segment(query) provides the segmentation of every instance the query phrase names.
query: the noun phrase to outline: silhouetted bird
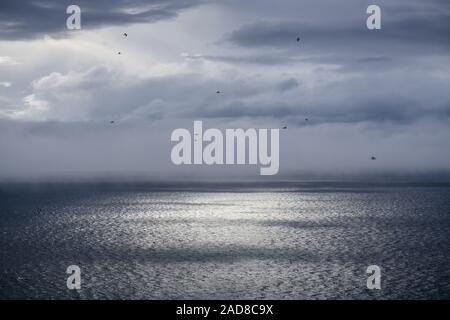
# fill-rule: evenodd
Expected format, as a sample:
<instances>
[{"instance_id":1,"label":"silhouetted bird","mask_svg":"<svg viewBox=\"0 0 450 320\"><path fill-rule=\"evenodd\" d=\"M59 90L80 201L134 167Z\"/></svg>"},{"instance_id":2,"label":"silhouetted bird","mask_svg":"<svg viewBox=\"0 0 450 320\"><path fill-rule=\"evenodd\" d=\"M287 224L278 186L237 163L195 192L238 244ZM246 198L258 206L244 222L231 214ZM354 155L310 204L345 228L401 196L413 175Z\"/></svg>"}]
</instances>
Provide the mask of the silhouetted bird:
<instances>
[{"instance_id":1,"label":"silhouetted bird","mask_svg":"<svg viewBox=\"0 0 450 320\"><path fill-rule=\"evenodd\" d=\"M126 33L124 33L123 36L126 37L129 35Z\"/></svg>"},{"instance_id":2,"label":"silhouetted bird","mask_svg":"<svg viewBox=\"0 0 450 320\"><path fill-rule=\"evenodd\" d=\"M376 157L373 156L372 155L371 160L376 160Z\"/></svg>"},{"instance_id":3,"label":"silhouetted bird","mask_svg":"<svg viewBox=\"0 0 450 320\"><path fill-rule=\"evenodd\" d=\"M305 118L305 121L309 121L309 119L307 118Z\"/></svg>"},{"instance_id":4,"label":"silhouetted bird","mask_svg":"<svg viewBox=\"0 0 450 320\"><path fill-rule=\"evenodd\" d=\"M285 127L282 127L282 129L287 129L287 126L283 126Z\"/></svg>"},{"instance_id":5,"label":"silhouetted bird","mask_svg":"<svg viewBox=\"0 0 450 320\"><path fill-rule=\"evenodd\" d=\"M114 124L116 122L114 121L110 121L110 124Z\"/></svg>"},{"instance_id":6,"label":"silhouetted bird","mask_svg":"<svg viewBox=\"0 0 450 320\"><path fill-rule=\"evenodd\" d=\"M121 55L121 52L118 52L118 55Z\"/></svg>"},{"instance_id":7,"label":"silhouetted bird","mask_svg":"<svg viewBox=\"0 0 450 320\"><path fill-rule=\"evenodd\" d=\"M300 40L300 37L297 37L297 42L301 41Z\"/></svg>"},{"instance_id":8,"label":"silhouetted bird","mask_svg":"<svg viewBox=\"0 0 450 320\"><path fill-rule=\"evenodd\" d=\"M220 94L221 92L220 91L216 91L216 94Z\"/></svg>"}]
</instances>

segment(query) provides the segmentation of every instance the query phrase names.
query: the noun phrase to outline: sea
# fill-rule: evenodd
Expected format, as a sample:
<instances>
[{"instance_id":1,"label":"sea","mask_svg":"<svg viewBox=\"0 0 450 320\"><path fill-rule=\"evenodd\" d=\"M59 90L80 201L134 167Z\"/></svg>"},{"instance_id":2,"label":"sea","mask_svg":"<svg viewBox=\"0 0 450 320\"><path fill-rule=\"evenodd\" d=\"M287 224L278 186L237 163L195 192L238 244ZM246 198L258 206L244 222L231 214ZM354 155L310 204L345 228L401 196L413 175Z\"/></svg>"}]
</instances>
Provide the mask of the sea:
<instances>
[{"instance_id":1,"label":"sea","mask_svg":"<svg viewBox=\"0 0 450 320\"><path fill-rule=\"evenodd\" d=\"M450 183L333 181L290 181L265 183L211 182L132 183L128 182L0 183L0 299L404 299L450 299ZM80 267L80 290L69 289L67 268L74 265ZM380 288L367 287L371 274L367 267L376 265L379 269Z\"/></svg>"}]
</instances>

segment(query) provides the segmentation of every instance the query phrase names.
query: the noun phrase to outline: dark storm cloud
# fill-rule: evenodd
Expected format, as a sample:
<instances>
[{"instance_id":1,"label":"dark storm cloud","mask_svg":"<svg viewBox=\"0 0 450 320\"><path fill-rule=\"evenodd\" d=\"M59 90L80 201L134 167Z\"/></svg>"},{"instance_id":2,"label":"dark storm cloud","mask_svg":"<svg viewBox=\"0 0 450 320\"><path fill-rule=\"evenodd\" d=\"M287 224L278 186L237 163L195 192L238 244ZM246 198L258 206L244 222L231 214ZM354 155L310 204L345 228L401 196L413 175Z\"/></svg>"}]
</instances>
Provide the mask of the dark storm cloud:
<instances>
[{"instance_id":1,"label":"dark storm cloud","mask_svg":"<svg viewBox=\"0 0 450 320\"><path fill-rule=\"evenodd\" d=\"M347 47L349 49L369 49L388 44L394 45L394 49L401 49L396 47L400 42L404 49L419 46L413 50L424 53L434 49L447 50L450 45L450 40L448 36L450 29L450 15L443 13L436 13L434 17L427 17L413 16L400 19L396 21L383 21L382 31L370 31L361 23L353 25L349 23L345 26L327 26L319 22L310 24L282 22L283 23L258 22L246 25L232 32L227 40L244 47L273 47L281 49L287 46L292 48L301 46L302 50L312 51L327 48L327 52L333 52L332 48L342 49ZM297 45L295 39L298 34L302 34L302 45ZM313 45L320 45L318 48Z\"/></svg>"},{"instance_id":2,"label":"dark storm cloud","mask_svg":"<svg viewBox=\"0 0 450 320\"><path fill-rule=\"evenodd\" d=\"M288 50L293 54L310 54L331 55L342 54L346 56L352 56L359 55L364 56L378 52L393 55L443 53L448 53L450 45L450 2L438 1L434 0L425 2L417 1L399 1L394 4L384 1L378 1L382 11L382 29L374 31L366 28L366 20L368 16L365 12L366 6L356 3L346 15L331 17L324 12L323 16L314 18L301 16L297 19L280 21L276 19L253 22L242 26L229 34L227 40L239 46L247 48L255 48L274 49L282 51ZM297 36L301 39L300 44L296 40Z\"/></svg>"},{"instance_id":3,"label":"dark storm cloud","mask_svg":"<svg viewBox=\"0 0 450 320\"><path fill-rule=\"evenodd\" d=\"M38 37L47 34L56 34L66 32L66 8L70 5L74 4L81 7L82 15L82 27L87 28L134 23L152 22L175 17L182 10L199 4L203 0L99 0L95 1L85 0L69 1L65 0L61 1L49 1L27 0L15 1L11 0L5 1L0 1L0 39L7 39L11 40Z\"/></svg>"}]
</instances>

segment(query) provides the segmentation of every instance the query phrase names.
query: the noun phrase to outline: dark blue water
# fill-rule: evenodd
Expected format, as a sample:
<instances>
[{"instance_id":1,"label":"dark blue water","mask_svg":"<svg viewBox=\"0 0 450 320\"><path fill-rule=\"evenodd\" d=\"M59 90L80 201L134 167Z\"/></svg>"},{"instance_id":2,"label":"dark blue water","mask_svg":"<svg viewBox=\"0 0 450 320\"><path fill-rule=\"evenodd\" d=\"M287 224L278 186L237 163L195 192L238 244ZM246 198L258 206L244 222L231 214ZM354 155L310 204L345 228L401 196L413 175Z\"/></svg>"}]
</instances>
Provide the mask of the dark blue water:
<instances>
[{"instance_id":1,"label":"dark blue water","mask_svg":"<svg viewBox=\"0 0 450 320\"><path fill-rule=\"evenodd\" d=\"M0 298L55 299L334 299L429 299L450 298L450 185L410 183L385 184L322 182L305 183L247 184L95 184L0 185L1 258ZM66 284L66 267L76 264L81 268L82 287L80 291L68 290ZM368 290L366 286L366 267L373 264L381 266L381 290Z\"/></svg>"}]
</instances>

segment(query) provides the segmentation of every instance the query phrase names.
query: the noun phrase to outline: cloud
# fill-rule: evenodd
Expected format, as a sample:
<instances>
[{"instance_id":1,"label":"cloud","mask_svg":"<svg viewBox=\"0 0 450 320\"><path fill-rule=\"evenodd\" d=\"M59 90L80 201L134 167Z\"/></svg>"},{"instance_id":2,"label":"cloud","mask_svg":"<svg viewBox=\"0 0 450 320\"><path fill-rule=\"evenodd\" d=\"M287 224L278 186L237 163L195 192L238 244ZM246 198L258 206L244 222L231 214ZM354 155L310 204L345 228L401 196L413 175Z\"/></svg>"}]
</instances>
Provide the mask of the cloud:
<instances>
[{"instance_id":1,"label":"cloud","mask_svg":"<svg viewBox=\"0 0 450 320\"><path fill-rule=\"evenodd\" d=\"M193 7L201 3L201 0L154 0L150 1L138 0L103 0L97 1L83 0L79 0L75 3L81 8L82 16L82 27L88 29L114 25L122 25L136 23L149 23L173 18L177 16L179 12L185 9ZM65 21L68 16L66 13L66 8L75 2L65 0L61 1L44 1L24 0L19 2L15 1L2 1L0 4L0 39L7 39L12 40L32 38L50 34L61 34L67 32Z\"/></svg>"},{"instance_id":2,"label":"cloud","mask_svg":"<svg viewBox=\"0 0 450 320\"><path fill-rule=\"evenodd\" d=\"M235 65L245 64L264 65L268 66L272 65L287 64L293 64L299 62L305 61L309 60L305 58L301 59L297 59L286 55L280 55L280 53L259 53L255 54L250 54L228 55L202 55L198 54L194 55L188 54L184 54L183 57L187 59L194 60L202 60L214 62L234 64Z\"/></svg>"},{"instance_id":3,"label":"cloud","mask_svg":"<svg viewBox=\"0 0 450 320\"><path fill-rule=\"evenodd\" d=\"M299 85L298 81L294 78L290 78L282 81L278 84L278 89L282 92L288 91L295 88L299 86Z\"/></svg>"},{"instance_id":4,"label":"cloud","mask_svg":"<svg viewBox=\"0 0 450 320\"><path fill-rule=\"evenodd\" d=\"M0 56L0 65L15 65L19 63L14 59L14 58L7 56Z\"/></svg>"},{"instance_id":5,"label":"cloud","mask_svg":"<svg viewBox=\"0 0 450 320\"><path fill-rule=\"evenodd\" d=\"M0 82L0 176L43 174L55 168L61 175L66 171L140 171L167 174L185 174L184 168L172 168L168 159L170 130L180 127L190 127L193 120L204 120L206 126L223 128L248 127L278 128L288 126L283 132L284 153L281 168L287 175L302 172L350 172L356 168L362 172L447 170L450 156L447 151L450 110L450 92L447 88L450 79L449 2L437 0L377 1L382 9L382 30L370 31L365 28L366 9L370 1L350 0L341 3L334 0L312 1L284 0L275 6L271 0L210 2L206 1L81 1L84 30L65 37L65 7L69 2L31 1L0 3L0 71L2 75ZM227 173L227 169L189 168L193 175ZM365 161L372 153L382 160L375 163ZM120 27L126 24L130 37L124 38Z\"/></svg>"},{"instance_id":6,"label":"cloud","mask_svg":"<svg viewBox=\"0 0 450 320\"><path fill-rule=\"evenodd\" d=\"M11 82L3 81L1 82L0 83L0 87L3 87L7 88L11 86L12 84Z\"/></svg>"},{"instance_id":7,"label":"cloud","mask_svg":"<svg viewBox=\"0 0 450 320\"><path fill-rule=\"evenodd\" d=\"M284 74L267 70L264 77L248 72L247 68L237 69L227 64L221 66L213 63L201 60L191 64L188 59L184 73L142 77L129 74L124 70L102 66L92 67L85 71L64 73L54 72L33 81L31 92L22 98L23 106L10 114L13 119L32 120L80 121L120 119L147 119L156 120L168 118L262 118L284 119L292 125L302 124L304 118L308 118L314 123L400 122L413 122L423 118L436 118L449 117L450 95L442 78L436 70L444 71L439 63L434 65L429 62L415 65L413 69L407 66L373 72L362 69L343 72L341 68L327 68L318 64L306 64L302 72L288 72L288 66ZM403 76L408 72L408 82ZM304 73L308 67L312 70ZM221 91L219 95L214 92Z\"/></svg>"},{"instance_id":8,"label":"cloud","mask_svg":"<svg viewBox=\"0 0 450 320\"><path fill-rule=\"evenodd\" d=\"M395 3L384 1L377 3L382 8L382 29L374 31L366 28L365 20L367 16L365 12L366 5L362 2L351 1L346 3L346 14L330 14L334 11L326 10L328 1L310 5L310 7L322 8L323 14L309 17L301 13L294 19L285 18L281 20L275 17L248 23L228 33L225 40L232 44L248 49L257 49L279 52L281 58L306 58L313 57L317 61L338 63L342 61L352 62L357 61L384 63L393 58L408 58L427 55L447 55L450 45L448 34L450 30L450 3L437 0L427 1L396 1ZM331 3L328 8L335 9ZM300 37L301 41L297 42L296 37Z\"/></svg>"}]
</instances>

